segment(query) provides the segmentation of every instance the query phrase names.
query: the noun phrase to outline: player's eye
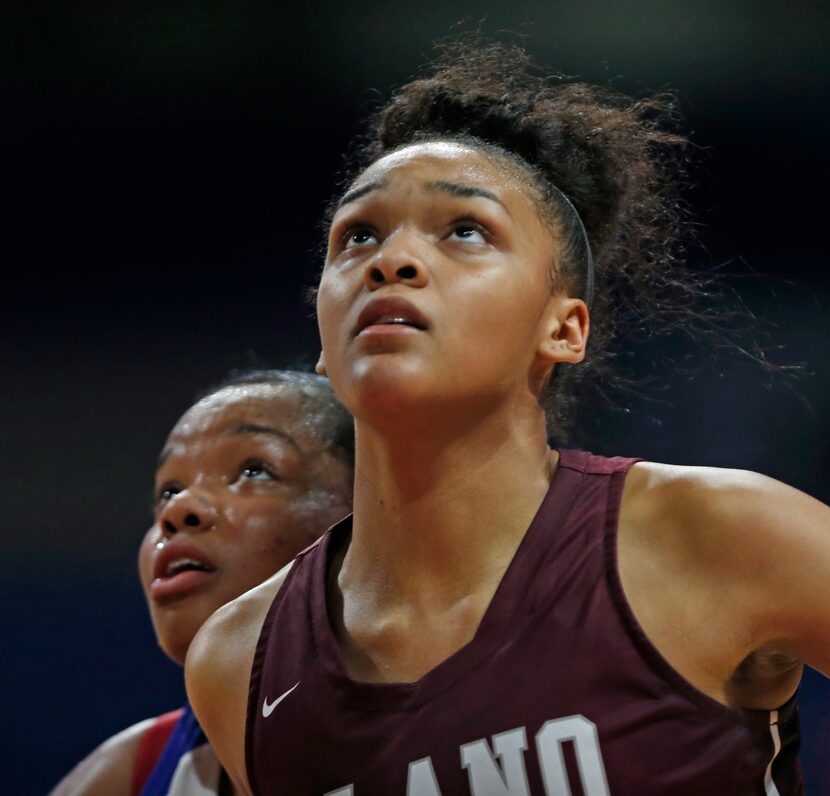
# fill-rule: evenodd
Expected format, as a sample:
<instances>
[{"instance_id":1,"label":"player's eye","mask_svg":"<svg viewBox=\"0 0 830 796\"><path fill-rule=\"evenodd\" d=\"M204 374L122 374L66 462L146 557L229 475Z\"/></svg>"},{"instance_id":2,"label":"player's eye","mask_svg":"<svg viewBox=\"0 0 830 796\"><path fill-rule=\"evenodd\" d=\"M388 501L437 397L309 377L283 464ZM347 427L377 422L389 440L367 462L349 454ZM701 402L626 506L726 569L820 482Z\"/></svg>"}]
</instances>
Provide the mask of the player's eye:
<instances>
[{"instance_id":1,"label":"player's eye","mask_svg":"<svg viewBox=\"0 0 830 796\"><path fill-rule=\"evenodd\" d=\"M465 220L456 223L453 227L449 235L450 240L462 241L468 243L482 244L487 242L487 230L479 224L475 222Z\"/></svg>"},{"instance_id":2,"label":"player's eye","mask_svg":"<svg viewBox=\"0 0 830 796\"><path fill-rule=\"evenodd\" d=\"M344 241L343 245L345 249L355 248L366 245L371 245L378 242L378 238L375 232L371 228L365 227L353 227L346 232L343 239Z\"/></svg>"},{"instance_id":3,"label":"player's eye","mask_svg":"<svg viewBox=\"0 0 830 796\"><path fill-rule=\"evenodd\" d=\"M174 496L182 491L181 485L175 484L171 484L163 484L158 490L156 494L156 504L161 505L167 502L174 497Z\"/></svg>"},{"instance_id":4,"label":"player's eye","mask_svg":"<svg viewBox=\"0 0 830 796\"><path fill-rule=\"evenodd\" d=\"M240 480L264 481L271 480L276 480L276 475L270 468L263 463L258 461L245 463L240 473Z\"/></svg>"}]
</instances>

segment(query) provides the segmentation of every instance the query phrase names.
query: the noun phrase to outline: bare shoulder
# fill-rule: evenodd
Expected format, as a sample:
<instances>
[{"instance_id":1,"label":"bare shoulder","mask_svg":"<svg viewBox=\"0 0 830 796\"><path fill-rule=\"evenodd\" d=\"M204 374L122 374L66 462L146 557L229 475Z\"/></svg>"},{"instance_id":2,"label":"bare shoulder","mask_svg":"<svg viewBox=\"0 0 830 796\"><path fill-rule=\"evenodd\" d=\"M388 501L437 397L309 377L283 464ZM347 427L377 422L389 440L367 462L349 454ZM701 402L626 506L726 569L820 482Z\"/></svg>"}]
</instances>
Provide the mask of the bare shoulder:
<instances>
[{"instance_id":1,"label":"bare shoulder","mask_svg":"<svg viewBox=\"0 0 830 796\"><path fill-rule=\"evenodd\" d=\"M696 642L713 629L706 665L709 671L743 671L749 659L784 661L783 667L795 672L795 661L805 661L827 673L830 663L830 509L807 494L761 474L745 470L678 466L644 462L633 466L624 490L619 529L619 569L637 615L641 614L671 651L682 646L682 639L672 638L655 594L684 606L688 622L675 611L670 622L692 634ZM697 651L707 652L705 643L700 643Z\"/></svg>"},{"instance_id":2,"label":"bare shoulder","mask_svg":"<svg viewBox=\"0 0 830 796\"><path fill-rule=\"evenodd\" d=\"M276 575L217 610L202 626L190 646L185 663L185 676L188 698L198 719L218 757L240 793L250 793L246 775L244 746L249 680L259 635L269 609L291 568L290 563Z\"/></svg>"},{"instance_id":3,"label":"bare shoulder","mask_svg":"<svg viewBox=\"0 0 830 796\"><path fill-rule=\"evenodd\" d=\"M750 567L757 575L757 566L769 563L787 547L796 546L824 532L821 527L830 510L817 500L781 482L752 471L724 468L683 466L641 462L633 467L624 491L623 510L627 516L638 520L636 526L647 531L674 535L676 542L705 556L716 552L715 563L726 563L731 567Z\"/></svg>"},{"instance_id":4,"label":"bare shoulder","mask_svg":"<svg viewBox=\"0 0 830 796\"><path fill-rule=\"evenodd\" d=\"M130 796L132 785L132 776L137 753L143 734L152 724L155 719L147 719L132 726L111 737L95 749L83 760L77 764L51 792L52 796Z\"/></svg>"}]
</instances>

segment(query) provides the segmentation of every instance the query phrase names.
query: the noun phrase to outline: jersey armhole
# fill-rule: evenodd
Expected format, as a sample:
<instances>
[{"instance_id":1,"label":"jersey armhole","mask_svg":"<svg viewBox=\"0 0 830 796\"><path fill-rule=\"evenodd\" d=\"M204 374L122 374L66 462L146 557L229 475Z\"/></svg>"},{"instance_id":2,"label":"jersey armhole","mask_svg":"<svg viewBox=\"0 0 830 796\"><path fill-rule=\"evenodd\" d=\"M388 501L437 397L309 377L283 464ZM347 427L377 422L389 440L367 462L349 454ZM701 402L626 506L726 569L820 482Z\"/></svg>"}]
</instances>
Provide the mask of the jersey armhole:
<instances>
[{"instance_id":1,"label":"jersey armhole","mask_svg":"<svg viewBox=\"0 0 830 796\"><path fill-rule=\"evenodd\" d=\"M764 779L764 793L770 796L781 794L803 795L802 775L797 757L799 744L799 724L797 706L798 691L783 705L775 710L737 708L724 704L702 692L682 675L664 656L648 636L636 617L625 594L619 571L617 547L619 516L626 477L631 466L613 474L609 488L605 534L605 557L606 581L614 607L624 629L645 664L669 685L702 710L733 724L742 725L749 731L739 765L734 767L735 792L745 792L737 789L743 784L756 783L757 772L750 773L747 766L754 744L762 743L769 762ZM785 790L779 790L775 783L780 781ZM632 466L641 460L632 461Z\"/></svg>"},{"instance_id":2,"label":"jersey armhole","mask_svg":"<svg viewBox=\"0 0 830 796\"><path fill-rule=\"evenodd\" d=\"M613 474L610 483L607 508L605 535L606 580L616 611L625 630L646 665L666 682L679 691L700 708L739 723L747 717L754 715L763 721L768 721L770 711L739 709L724 704L702 692L682 675L659 650L648 636L635 615L623 588L618 561L618 533L619 517L626 478L632 466L641 460L634 460L630 466Z\"/></svg>"},{"instance_id":3,"label":"jersey armhole","mask_svg":"<svg viewBox=\"0 0 830 796\"><path fill-rule=\"evenodd\" d=\"M141 792L155 767L162 752L176 724L184 713L183 709L178 709L159 716L142 735L136 754L132 777L131 796L140 796Z\"/></svg>"},{"instance_id":4,"label":"jersey armhole","mask_svg":"<svg viewBox=\"0 0 830 796\"><path fill-rule=\"evenodd\" d=\"M323 534L296 557L284 580L275 594L261 627L249 677L249 684L245 720L245 736L244 743L245 771L252 794L259 793L254 768L252 764L253 738L264 663L271 637L275 614L279 609L289 584L299 569L298 564L305 560L305 556L320 544L327 534Z\"/></svg>"}]
</instances>

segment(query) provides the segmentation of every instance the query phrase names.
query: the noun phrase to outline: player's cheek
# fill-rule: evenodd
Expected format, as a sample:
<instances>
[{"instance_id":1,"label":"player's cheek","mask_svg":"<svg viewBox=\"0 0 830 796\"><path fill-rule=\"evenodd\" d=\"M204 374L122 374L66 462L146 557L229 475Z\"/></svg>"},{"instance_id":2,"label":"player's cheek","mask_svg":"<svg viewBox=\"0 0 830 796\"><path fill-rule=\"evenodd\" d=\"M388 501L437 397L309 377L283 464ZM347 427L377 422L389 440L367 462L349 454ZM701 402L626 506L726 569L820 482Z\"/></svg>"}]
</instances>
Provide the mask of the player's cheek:
<instances>
[{"instance_id":1,"label":"player's cheek","mask_svg":"<svg viewBox=\"0 0 830 796\"><path fill-rule=\"evenodd\" d=\"M137 559L139 578L146 597L147 590L151 581L152 559L151 561L152 547L151 531L148 531L140 544Z\"/></svg>"}]
</instances>

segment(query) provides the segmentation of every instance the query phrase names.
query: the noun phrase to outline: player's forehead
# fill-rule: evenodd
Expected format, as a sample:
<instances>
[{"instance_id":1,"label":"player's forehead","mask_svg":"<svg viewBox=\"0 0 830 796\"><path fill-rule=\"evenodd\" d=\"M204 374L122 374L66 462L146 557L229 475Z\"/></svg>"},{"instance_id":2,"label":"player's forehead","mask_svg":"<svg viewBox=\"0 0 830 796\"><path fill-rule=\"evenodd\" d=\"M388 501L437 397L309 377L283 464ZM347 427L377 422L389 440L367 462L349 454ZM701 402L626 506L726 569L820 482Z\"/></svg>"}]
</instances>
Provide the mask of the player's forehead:
<instances>
[{"instance_id":1,"label":"player's forehead","mask_svg":"<svg viewBox=\"0 0 830 796\"><path fill-rule=\"evenodd\" d=\"M380 176L421 163L432 163L441 166L463 170L474 176L487 164L487 160L479 149L466 142L435 140L414 143L402 146L387 153L376 160L365 169L362 176L367 177Z\"/></svg>"},{"instance_id":2,"label":"player's forehead","mask_svg":"<svg viewBox=\"0 0 830 796\"><path fill-rule=\"evenodd\" d=\"M366 168L353 182L344 195L345 199L370 187L380 192L387 188L406 186L434 187L438 182L484 188L497 194L523 192L527 190L527 180L520 179L515 167L511 168L506 158L465 142L436 140L406 145L383 156Z\"/></svg>"},{"instance_id":3,"label":"player's forehead","mask_svg":"<svg viewBox=\"0 0 830 796\"><path fill-rule=\"evenodd\" d=\"M188 445L203 439L231 433L237 428L258 425L275 427L287 433L293 433L299 422L301 400L297 392L287 385L266 383L262 384L234 385L223 388L203 398L186 411L174 427L168 438L166 447Z\"/></svg>"}]
</instances>

